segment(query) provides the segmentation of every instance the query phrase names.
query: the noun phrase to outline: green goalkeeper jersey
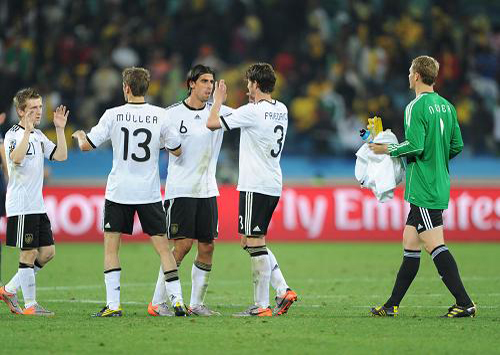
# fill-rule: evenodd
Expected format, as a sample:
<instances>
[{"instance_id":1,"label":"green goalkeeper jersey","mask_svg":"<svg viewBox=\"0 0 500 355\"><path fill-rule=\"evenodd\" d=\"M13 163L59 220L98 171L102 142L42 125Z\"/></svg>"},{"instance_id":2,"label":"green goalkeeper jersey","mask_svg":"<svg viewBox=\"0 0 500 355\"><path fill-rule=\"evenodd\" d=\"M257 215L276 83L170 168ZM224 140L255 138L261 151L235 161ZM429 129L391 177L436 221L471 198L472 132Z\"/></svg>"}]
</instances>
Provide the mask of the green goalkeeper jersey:
<instances>
[{"instance_id":1,"label":"green goalkeeper jersey","mask_svg":"<svg viewBox=\"0 0 500 355\"><path fill-rule=\"evenodd\" d=\"M449 160L461 152L463 148L463 143L456 113L454 106L435 92L426 92L419 95L406 106L404 118L405 141L399 144L391 144L387 147L392 157L407 157L405 200L417 206L432 209L447 209L450 195Z\"/></svg>"}]
</instances>

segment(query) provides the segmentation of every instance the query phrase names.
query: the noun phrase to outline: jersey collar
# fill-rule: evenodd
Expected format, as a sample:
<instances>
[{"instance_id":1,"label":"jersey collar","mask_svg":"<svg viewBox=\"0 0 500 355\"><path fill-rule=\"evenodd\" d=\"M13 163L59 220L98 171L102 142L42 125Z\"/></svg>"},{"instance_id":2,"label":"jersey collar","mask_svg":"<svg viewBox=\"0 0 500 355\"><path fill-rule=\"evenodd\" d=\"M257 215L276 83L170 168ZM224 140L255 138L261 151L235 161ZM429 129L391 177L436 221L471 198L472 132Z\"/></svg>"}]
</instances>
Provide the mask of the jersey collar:
<instances>
[{"instance_id":1,"label":"jersey collar","mask_svg":"<svg viewBox=\"0 0 500 355\"><path fill-rule=\"evenodd\" d=\"M257 102L258 103L263 102L267 102L273 105L276 105L277 101L278 100L273 99L275 100L270 101L266 99L262 99Z\"/></svg>"},{"instance_id":2,"label":"jersey collar","mask_svg":"<svg viewBox=\"0 0 500 355\"><path fill-rule=\"evenodd\" d=\"M15 126L17 126L22 129L25 130L25 128L19 124L15 124ZM30 133L34 133L34 130L30 132Z\"/></svg>"},{"instance_id":3,"label":"jersey collar","mask_svg":"<svg viewBox=\"0 0 500 355\"><path fill-rule=\"evenodd\" d=\"M205 109L206 105L206 103L203 107L199 108L195 108L188 105L184 99L182 102L186 108L190 109L188 110L197 111L201 111Z\"/></svg>"}]
</instances>

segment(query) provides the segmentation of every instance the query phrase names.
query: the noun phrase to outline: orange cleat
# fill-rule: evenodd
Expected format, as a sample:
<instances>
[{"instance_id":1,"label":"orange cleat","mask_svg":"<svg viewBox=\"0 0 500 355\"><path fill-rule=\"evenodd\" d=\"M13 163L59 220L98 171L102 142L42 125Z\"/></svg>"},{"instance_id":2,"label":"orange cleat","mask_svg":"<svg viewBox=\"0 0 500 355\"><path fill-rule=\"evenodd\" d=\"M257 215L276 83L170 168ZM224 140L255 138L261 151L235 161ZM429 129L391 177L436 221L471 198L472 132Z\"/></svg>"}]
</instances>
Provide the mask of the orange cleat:
<instances>
[{"instance_id":1,"label":"orange cleat","mask_svg":"<svg viewBox=\"0 0 500 355\"><path fill-rule=\"evenodd\" d=\"M4 301L7 305L12 313L17 314L22 314L23 312L22 308L19 305L18 298L17 300L17 295L14 293L10 293L6 291L4 286L0 287L0 299Z\"/></svg>"},{"instance_id":2,"label":"orange cleat","mask_svg":"<svg viewBox=\"0 0 500 355\"><path fill-rule=\"evenodd\" d=\"M289 308L294 302L298 300L297 294L292 290L291 289L287 289L287 290L283 297L276 297L276 306L273 310L273 315L282 315L287 313Z\"/></svg>"}]
</instances>

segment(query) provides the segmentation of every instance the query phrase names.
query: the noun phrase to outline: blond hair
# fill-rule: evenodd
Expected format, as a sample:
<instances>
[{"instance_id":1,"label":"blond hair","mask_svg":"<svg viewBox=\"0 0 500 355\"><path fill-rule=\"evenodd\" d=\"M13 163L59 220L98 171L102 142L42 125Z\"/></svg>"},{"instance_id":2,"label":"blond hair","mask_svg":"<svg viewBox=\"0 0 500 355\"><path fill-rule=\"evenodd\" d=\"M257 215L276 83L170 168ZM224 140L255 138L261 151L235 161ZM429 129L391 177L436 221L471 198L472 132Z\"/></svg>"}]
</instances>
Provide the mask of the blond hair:
<instances>
[{"instance_id":1,"label":"blond hair","mask_svg":"<svg viewBox=\"0 0 500 355\"><path fill-rule=\"evenodd\" d=\"M427 85L433 85L437 78L439 70L439 62L432 57L428 56L420 56L412 60L412 66L414 72L419 74L421 78L423 83Z\"/></svg>"},{"instance_id":2,"label":"blond hair","mask_svg":"<svg viewBox=\"0 0 500 355\"><path fill-rule=\"evenodd\" d=\"M24 88L20 90L19 90L14 97L13 101L16 109L22 111L26 108L27 102L30 99L36 99L41 98L41 96L35 89L31 88Z\"/></svg>"}]
</instances>

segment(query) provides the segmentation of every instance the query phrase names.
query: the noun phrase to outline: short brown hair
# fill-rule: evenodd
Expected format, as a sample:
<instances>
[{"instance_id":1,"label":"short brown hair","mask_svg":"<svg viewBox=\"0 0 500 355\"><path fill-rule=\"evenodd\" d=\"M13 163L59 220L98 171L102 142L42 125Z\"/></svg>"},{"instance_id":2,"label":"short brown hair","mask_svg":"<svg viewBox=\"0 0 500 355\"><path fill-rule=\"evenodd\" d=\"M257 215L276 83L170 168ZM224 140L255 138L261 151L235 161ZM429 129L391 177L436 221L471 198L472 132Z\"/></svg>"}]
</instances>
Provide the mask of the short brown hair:
<instances>
[{"instance_id":1,"label":"short brown hair","mask_svg":"<svg viewBox=\"0 0 500 355\"><path fill-rule=\"evenodd\" d=\"M23 88L17 92L13 100L16 110L23 110L26 108L27 102L30 99L36 99L41 98L41 96L35 89L31 88Z\"/></svg>"},{"instance_id":2,"label":"short brown hair","mask_svg":"<svg viewBox=\"0 0 500 355\"><path fill-rule=\"evenodd\" d=\"M123 70L122 75L124 84L129 86L134 96L145 96L147 92L149 86L150 80L150 74L148 70L144 68L136 67L131 67Z\"/></svg>"},{"instance_id":3,"label":"short brown hair","mask_svg":"<svg viewBox=\"0 0 500 355\"><path fill-rule=\"evenodd\" d=\"M266 63L257 63L250 66L246 72L246 79L257 83L259 89L264 93L273 93L276 81L276 76L273 68L270 64Z\"/></svg>"},{"instance_id":4,"label":"short brown hair","mask_svg":"<svg viewBox=\"0 0 500 355\"><path fill-rule=\"evenodd\" d=\"M439 62L432 57L428 56L420 56L415 58L412 62L413 71L419 74L422 79L422 82L427 85L433 85L435 82L438 75L439 69Z\"/></svg>"}]
</instances>

